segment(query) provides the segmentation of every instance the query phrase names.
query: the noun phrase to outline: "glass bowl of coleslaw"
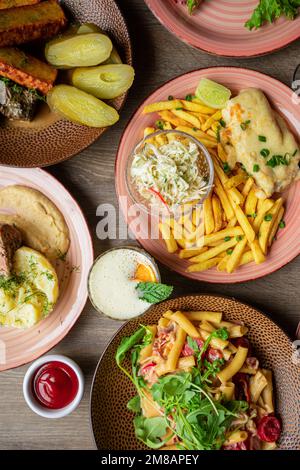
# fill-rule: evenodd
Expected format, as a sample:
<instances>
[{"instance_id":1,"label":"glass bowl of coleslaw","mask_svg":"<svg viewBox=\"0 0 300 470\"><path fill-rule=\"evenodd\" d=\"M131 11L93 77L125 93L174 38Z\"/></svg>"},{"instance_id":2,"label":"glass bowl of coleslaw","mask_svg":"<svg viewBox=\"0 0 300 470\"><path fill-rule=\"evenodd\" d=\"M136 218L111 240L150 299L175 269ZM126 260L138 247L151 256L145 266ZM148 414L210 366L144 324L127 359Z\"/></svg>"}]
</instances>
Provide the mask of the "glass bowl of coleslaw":
<instances>
[{"instance_id":1,"label":"glass bowl of coleslaw","mask_svg":"<svg viewBox=\"0 0 300 470\"><path fill-rule=\"evenodd\" d=\"M175 130L166 130L153 133L145 137L136 145L128 159L126 170L126 179L128 191L133 202L138 205L149 214L159 216L174 214L178 211L182 212L183 207L193 208L202 204L209 195L213 186L214 176L214 168L211 156L206 147L196 138L184 132Z\"/></svg>"}]
</instances>

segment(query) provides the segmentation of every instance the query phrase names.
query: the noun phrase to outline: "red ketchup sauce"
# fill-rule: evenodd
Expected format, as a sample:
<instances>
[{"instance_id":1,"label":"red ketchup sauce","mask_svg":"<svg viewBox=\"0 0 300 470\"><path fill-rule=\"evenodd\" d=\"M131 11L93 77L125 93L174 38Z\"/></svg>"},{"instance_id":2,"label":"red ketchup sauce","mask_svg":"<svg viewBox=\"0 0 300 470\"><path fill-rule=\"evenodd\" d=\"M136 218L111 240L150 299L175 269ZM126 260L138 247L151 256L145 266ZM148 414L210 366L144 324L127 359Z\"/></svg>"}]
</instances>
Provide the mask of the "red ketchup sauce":
<instances>
[{"instance_id":1,"label":"red ketchup sauce","mask_svg":"<svg viewBox=\"0 0 300 470\"><path fill-rule=\"evenodd\" d=\"M54 361L45 364L37 370L32 382L34 396L41 405L50 409L59 409L63 408L71 403L77 395L79 384L77 376L73 369L68 365L62 362Z\"/></svg>"}]
</instances>

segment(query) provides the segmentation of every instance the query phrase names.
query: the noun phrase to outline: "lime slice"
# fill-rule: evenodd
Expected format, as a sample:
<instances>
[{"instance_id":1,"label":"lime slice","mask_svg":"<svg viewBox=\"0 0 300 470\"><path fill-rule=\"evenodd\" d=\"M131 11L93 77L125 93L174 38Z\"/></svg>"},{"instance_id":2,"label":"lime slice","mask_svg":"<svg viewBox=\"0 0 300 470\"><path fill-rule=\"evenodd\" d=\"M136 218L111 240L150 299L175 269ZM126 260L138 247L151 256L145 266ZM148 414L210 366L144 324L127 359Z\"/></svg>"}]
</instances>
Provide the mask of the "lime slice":
<instances>
[{"instance_id":1,"label":"lime slice","mask_svg":"<svg viewBox=\"0 0 300 470\"><path fill-rule=\"evenodd\" d=\"M218 109L224 108L229 100L231 95L231 91L229 89L222 85L209 79L204 78L200 80L200 81L195 93L196 97L202 101L206 105L213 108Z\"/></svg>"}]
</instances>

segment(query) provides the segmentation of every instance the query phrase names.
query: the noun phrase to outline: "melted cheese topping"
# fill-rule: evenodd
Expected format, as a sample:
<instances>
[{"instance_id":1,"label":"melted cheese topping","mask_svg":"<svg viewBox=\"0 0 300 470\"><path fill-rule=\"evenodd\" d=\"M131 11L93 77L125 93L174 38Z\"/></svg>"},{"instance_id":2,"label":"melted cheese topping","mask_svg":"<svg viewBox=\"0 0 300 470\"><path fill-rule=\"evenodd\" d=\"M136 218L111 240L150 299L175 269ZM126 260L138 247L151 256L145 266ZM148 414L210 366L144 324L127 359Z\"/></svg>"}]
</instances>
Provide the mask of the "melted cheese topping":
<instances>
[{"instance_id":1,"label":"melted cheese topping","mask_svg":"<svg viewBox=\"0 0 300 470\"><path fill-rule=\"evenodd\" d=\"M222 113L226 126L221 132L221 140L227 153L229 166L233 168L236 162L243 164L246 170L255 180L257 184L269 198L274 192L281 192L291 184L299 175L299 167L300 153L298 144L283 118L274 111L262 91L254 88L250 88L242 91L234 98L230 100Z\"/></svg>"}]
</instances>

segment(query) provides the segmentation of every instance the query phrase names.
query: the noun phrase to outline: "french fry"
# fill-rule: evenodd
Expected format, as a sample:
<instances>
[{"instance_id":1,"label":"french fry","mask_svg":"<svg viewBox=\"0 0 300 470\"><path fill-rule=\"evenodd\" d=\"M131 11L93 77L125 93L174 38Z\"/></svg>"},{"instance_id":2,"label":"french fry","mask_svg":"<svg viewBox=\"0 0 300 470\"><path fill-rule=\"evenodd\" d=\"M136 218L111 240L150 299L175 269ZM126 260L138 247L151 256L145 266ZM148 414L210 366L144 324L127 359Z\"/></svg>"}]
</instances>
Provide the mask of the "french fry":
<instances>
[{"instance_id":1,"label":"french fry","mask_svg":"<svg viewBox=\"0 0 300 470\"><path fill-rule=\"evenodd\" d=\"M146 127L144 130L144 138L145 138L155 132L156 132L155 128L151 127Z\"/></svg>"},{"instance_id":2,"label":"french fry","mask_svg":"<svg viewBox=\"0 0 300 470\"><path fill-rule=\"evenodd\" d=\"M259 228L266 214L270 211L274 204L274 200L269 199L265 199L260 205L260 207L258 210L256 218L255 218L253 223L253 227L256 233L258 233Z\"/></svg>"},{"instance_id":3,"label":"french fry","mask_svg":"<svg viewBox=\"0 0 300 470\"><path fill-rule=\"evenodd\" d=\"M236 187L233 187L229 189L228 192L230 195L235 204L240 205L242 205L244 202L244 196L240 193Z\"/></svg>"},{"instance_id":4,"label":"french fry","mask_svg":"<svg viewBox=\"0 0 300 470\"><path fill-rule=\"evenodd\" d=\"M183 120L178 118L168 110L166 110L158 113L162 120L163 120L170 123L171 124L176 127L178 126L182 126L191 127L193 126L189 123Z\"/></svg>"},{"instance_id":5,"label":"french fry","mask_svg":"<svg viewBox=\"0 0 300 470\"><path fill-rule=\"evenodd\" d=\"M226 181L225 186L226 189L230 189L236 187L237 187L241 184L246 182L246 177L244 173L242 173L233 176ZM244 195L243 198L244 200Z\"/></svg>"},{"instance_id":6,"label":"french fry","mask_svg":"<svg viewBox=\"0 0 300 470\"><path fill-rule=\"evenodd\" d=\"M159 223L159 228L167 248L168 253L174 253L178 250L178 246L176 241L169 226L168 225L164 223Z\"/></svg>"},{"instance_id":7,"label":"french fry","mask_svg":"<svg viewBox=\"0 0 300 470\"><path fill-rule=\"evenodd\" d=\"M237 223L237 219L235 215L233 218L228 221L227 228L234 227L235 227Z\"/></svg>"},{"instance_id":8,"label":"french fry","mask_svg":"<svg viewBox=\"0 0 300 470\"><path fill-rule=\"evenodd\" d=\"M182 250L194 248L195 247L195 243L191 241L187 240L184 238L176 238L175 236L175 239L180 248L184 249Z\"/></svg>"},{"instance_id":9,"label":"french fry","mask_svg":"<svg viewBox=\"0 0 300 470\"><path fill-rule=\"evenodd\" d=\"M233 203L233 209L238 221L244 232L249 242L250 243L254 241L255 237L255 233L248 219L244 213L240 206Z\"/></svg>"},{"instance_id":10,"label":"french fry","mask_svg":"<svg viewBox=\"0 0 300 470\"><path fill-rule=\"evenodd\" d=\"M228 241L224 242L217 246L213 248L208 249L208 250L201 254L191 258L190 261L192 262L199 263L210 259L216 257L222 253L233 247L237 244L237 240L238 239L234 238Z\"/></svg>"},{"instance_id":11,"label":"french fry","mask_svg":"<svg viewBox=\"0 0 300 470\"><path fill-rule=\"evenodd\" d=\"M193 129L185 126L180 126L176 127L176 130L184 132L196 138L201 142L208 148L212 148L217 146L217 141L210 136L206 134L203 135L202 131Z\"/></svg>"},{"instance_id":12,"label":"french fry","mask_svg":"<svg viewBox=\"0 0 300 470\"><path fill-rule=\"evenodd\" d=\"M220 159L222 162L226 162L227 160L227 155L224 148L220 142L217 147L218 153L218 155Z\"/></svg>"},{"instance_id":13,"label":"french fry","mask_svg":"<svg viewBox=\"0 0 300 470\"><path fill-rule=\"evenodd\" d=\"M284 199L280 198L275 201L275 202L273 206L269 212L266 215L260 227L259 232L259 243L263 253L266 254L269 237L271 233L274 223L283 204L283 200ZM270 220L266 220L269 216Z\"/></svg>"},{"instance_id":14,"label":"french fry","mask_svg":"<svg viewBox=\"0 0 300 470\"><path fill-rule=\"evenodd\" d=\"M232 238L234 237L241 236L245 235L241 227L237 226L238 227L233 227L224 229L218 232L213 233L209 235L205 235L204 238L203 242L204 246L206 246L216 242L223 241L228 237Z\"/></svg>"},{"instance_id":15,"label":"french fry","mask_svg":"<svg viewBox=\"0 0 300 470\"><path fill-rule=\"evenodd\" d=\"M246 251L242 256L240 262L240 266L247 264L253 261L254 261L254 257L252 251Z\"/></svg>"},{"instance_id":16,"label":"french fry","mask_svg":"<svg viewBox=\"0 0 300 470\"><path fill-rule=\"evenodd\" d=\"M224 187L225 189L226 185L226 184L229 178L228 177L223 170L220 165L216 158L213 156L214 167L216 175L216 178L217 176Z\"/></svg>"},{"instance_id":17,"label":"french fry","mask_svg":"<svg viewBox=\"0 0 300 470\"><path fill-rule=\"evenodd\" d=\"M204 216L205 234L207 234L207 235L213 232L214 232L214 227L215 227L213 211L212 204L212 195L210 194L205 200L203 205L204 209Z\"/></svg>"},{"instance_id":18,"label":"french fry","mask_svg":"<svg viewBox=\"0 0 300 470\"><path fill-rule=\"evenodd\" d=\"M226 271L227 263L231 255L226 255L225 257L221 259L222 260L218 263L217 267L217 271L221 272Z\"/></svg>"},{"instance_id":19,"label":"french fry","mask_svg":"<svg viewBox=\"0 0 300 470\"><path fill-rule=\"evenodd\" d=\"M254 184L254 179L251 177L249 177L246 182L244 187L242 191L242 195L246 198L247 196Z\"/></svg>"},{"instance_id":20,"label":"french fry","mask_svg":"<svg viewBox=\"0 0 300 470\"><path fill-rule=\"evenodd\" d=\"M159 146L163 146L163 145L167 144L168 141L166 136L164 134L160 134L155 137L155 140Z\"/></svg>"},{"instance_id":21,"label":"french fry","mask_svg":"<svg viewBox=\"0 0 300 470\"><path fill-rule=\"evenodd\" d=\"M205 106L205 105L193 102L194 101L181 100L182 106L182 107L186 110L203 114L213 114L215 113L215 109Z\"/></svg>"},{"instance_id":22,"label":"french fry","mask_svg":"<svg viewBox=\"0 0 300 470\"><path fill-rule=\"evenodd\" d=\"M265 199L258 198L257 208L257 212L259 212L262 207L265 200Z\"/></svg>"},{"instance_id":23,"label":"french fry","mask_svg":"<svg viewBox=\"0 0 300 470\"><path fill-rule=\"evenodd\" d=\"M187 272L200 272L205 271L215 266L219 263L222 258L216 258L218 257L211 259L210 259L200 263L194 264L193 264L187 268Z\"/></svg>"},{"instance_id":24,"label":"french fry","mask_svg":"<svg viewBox=\"0 0 300 470\"><path fill-rule=\"evenodd\" d=\"M221 230L223 225L222 214L222 207L219 198L214 194L212 197L212 208L214 219L214 232L217 232Z\"/></svg>"},{"instance_id":25,"label":"french fry","mask_svg":"<svg viewBox=\"0 0 300 470\"><path fill-rule=\"evenodd\" d=\"M179 258L182 259L187 259L200 254L206 251L207 251L208 248L207 247L204 247L200 248L191 248L183 249L179 251Z\"/></svg>"},{"instance_id":26,"label":"french fry","mask_svg":"<svg viewBox=\"0 0 300 470\"><path fill-rule=\"evenodd\" d=\"M175 116L188 122L194 127L198 129L202 128L201 127L201 124L199 120L196 116L192 115L189 113L181 109L172 109L172 112Z\"/></svg>"},{"instance_id":27,"label":"french fry","mask_svg":"<svg viewBox=\"0 0 300 470\"><path fill-rule=\"evenodd\" d=\"M226 217L228 221L233 218L235 214L233 208L229 199L218 178L215 178L215 185L214 192L216 193L220 200L224 210Z\"/></svg>"},{"instance_id":28,"label":"french fry","mask_svg":"<svg viewBox=\"0 0 300 470\"><path fill-rule=\"evenodd\" d=\"M193 210L192 217L192 221L195 226L198 226L201 222L203 218L203 208L201 207L197 207Z\"/></svg>"},{"instance_id":29,"label":"french fry","mask_svg":"<svg viewBox=\"0 0 300 470\"><path fill-rule=\"evenodd\" d=\"M275 220L271 231L269 237L268 242L268 246L269 248L272 244L276 235L279 225L283 217L284 213L284 208L282 207L278 213L278 214Z\"/></svg>"},{"instance_id":30,"label":"french fry","mask_svg":"<svg viewBox=\"0 0 300 470\"><path fill-rule=\"evenodd\" d=\"M212 137L216 138L216 132L211 129L210 129L206 131L206 134Z\"/></svg>"},{"instance_id":31,"label":"french fry","mask_svg":"<svg viewBox=\"0 0 300 470\"><path fill-rule=\"evenodd\" d=\"M246 215L252 217L251 220L255 219L254 218L253 214L257 213L256 212L256 210L258 199L256 195L256 188L254 187L252 187L247 196L245 203L245 211Z\"/></svg>"},{"instance_id":32,"label":"french fry","mask_svg":"<svg viewBox=\"0 0 300 470\"><path fill-rule=\"evenodd\" d=\"M172 130L172 124L171 126L170 122L165 122L167 121L163 122L163 130Z\"/></svg>"},{"instance_id":33,"label":"french fry","mask_svg":"<svg viewBox=\"0 0 300 470\"><path fill-rule=\"evenodd\" d=\"M214 122L211 127L212 130L217 134L219 132L220 126L219 122Z\"/></svg>"},{"instance_id":34,"label":"french fry","mask_svg":"<svg viewBox=\"0 0 300 470\"><path fill-rule=\"evenodd\" d=\"M158 102L149 104L145 106L143 110L143 114L147 114L166 110L171 110L182 107L181 101L176 99L175 100L171 100Z\"/></svg>"},{"instance_id":35,"label":"french fry","mask_svg":"<svg viewBox=\"0 0 300 470\"><path fill-rule=\"evenodd\" d=\"M264 262L266 258L261 248L258 240L256 238L251 244L250 242L250 246L253 256L254 260L256 264L260 264Z\"/></svg>"},{"instance_id":36,"label":"french fry","mask_svg":"<svg viewBox=\"0 0 300 470\"><path fill-rule=\"evenodd\" d=\"M222 112L220 111L216 111L212 116L208 118L204 125L202 125L202 129L203 131L207 131L211 126L214 122L220 120L222 117Z\"/></svg>"},{"instance_id":37,"label":"french fry","mask_svg":"<svg viewBox=\"0 0 300 470\"><path fill-rule=\"evenodd\" d=\"M226 269L228 273L232 273L239 266L240 260L247 244L247 239L245 236L243 239L238 242L229 258L226 267Z\"/></svg>"}]
</instances>

